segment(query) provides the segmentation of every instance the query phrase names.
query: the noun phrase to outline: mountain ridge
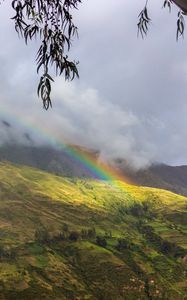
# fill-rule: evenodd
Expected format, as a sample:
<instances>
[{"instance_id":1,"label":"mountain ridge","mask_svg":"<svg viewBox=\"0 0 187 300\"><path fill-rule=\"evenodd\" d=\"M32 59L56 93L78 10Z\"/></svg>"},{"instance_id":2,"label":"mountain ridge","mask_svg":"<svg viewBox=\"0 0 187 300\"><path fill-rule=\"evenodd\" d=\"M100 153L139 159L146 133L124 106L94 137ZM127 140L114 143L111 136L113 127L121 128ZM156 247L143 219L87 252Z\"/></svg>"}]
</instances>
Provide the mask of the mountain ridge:
<instances>
[{"instance_id":1,"label":"mountain ridge","mask_svg":"<svg viewBox=\"0 0 187 300\"><path fill-rule=\"evenodd\" d=\"M71 177L90 178L94 177L93 173L80 162L70 157L64 149L56 149L50 146L42 146L38 147L34 146L27 146L16 144L5 144L0 147L0 160L6 160L15 163L26 165L44 170L58 175ZM117 159L108 163L111 166L129 179L136 184L145 186L156 187L170 190L179 194L187 196L187 166L170 166L163 164L154 164L145 169L135 170L130 167L127 161L121 159ZM87 149L86 147L71 145L72 149L75 148L84 157L85 153L89 155L96 166L98 165L99 151Z\"/></svg>"}]
</instances>

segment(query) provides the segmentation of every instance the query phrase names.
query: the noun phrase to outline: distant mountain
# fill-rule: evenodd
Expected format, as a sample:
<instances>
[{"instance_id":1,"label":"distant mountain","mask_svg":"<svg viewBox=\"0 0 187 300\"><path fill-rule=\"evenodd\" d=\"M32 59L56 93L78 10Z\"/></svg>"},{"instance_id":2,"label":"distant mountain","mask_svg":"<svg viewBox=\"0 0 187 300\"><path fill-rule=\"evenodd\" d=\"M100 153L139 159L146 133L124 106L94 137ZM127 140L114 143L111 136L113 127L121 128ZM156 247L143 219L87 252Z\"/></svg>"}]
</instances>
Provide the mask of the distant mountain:
<instances>
[{"instance_id":1,"label":"distant mountain","mask_svg":"<svg viewBox=\"0 0 187 300\"><path fill-rule=\"evenodd\" d=\"M0 147L0 161L6 161L38 168L61 176L93 178L94 174L70 155L67 154L66 148L58 150L49 146L35 147L37 146L26 146L14 144L7 144ZM136 184L146 186L161 188L169 190L187 196L187 166L170 166L163 164L156 164L144 169L136 171L131 168L125 160L119 159L112 163L113 167L118 170ZM74 145L74 149L78 149L79 153L86 154L90 156L96 165L100 153L97 151Z\"/></svg>"},{"instance_id":2,"label":"distant mountain","mask_svg":"<svg viewBox=\"0 0 187 300\"><path fill-rule=\"evenodd\" d=\"M34 146L26 146L18 144L5 144L0 147L0 161L7 161L15 163L29 166L37 168L53 173L57 175L61 175L69 177L87 177L89 178L94 176L89 169L84 166L78 160L74 159L72 155L68 155L65 147L59 150L55 148L48 146L42 146L38 147ZM96 162L99 153L93 150L89 150L83 147L75 146L73 147L83 153L81 154L85 154L89 153Z\"/></svg>"},{"instance_id":3,"label":"distant mountain","mask_svg":"<svg viewBox=\"0 0 187 300\"><path fill-rule=\"evenodd\" d=\"M165 189L170 190L179 194L187 196L187 166L171 166L163 164L154 164L146 169L142 169L137 171L133 170L128 167L126 167L126 164L121 163L118 167L124 174L128 175L128 177L136 183L136 184L145 186L161 188Z\"/></svg>"}]
</instances>

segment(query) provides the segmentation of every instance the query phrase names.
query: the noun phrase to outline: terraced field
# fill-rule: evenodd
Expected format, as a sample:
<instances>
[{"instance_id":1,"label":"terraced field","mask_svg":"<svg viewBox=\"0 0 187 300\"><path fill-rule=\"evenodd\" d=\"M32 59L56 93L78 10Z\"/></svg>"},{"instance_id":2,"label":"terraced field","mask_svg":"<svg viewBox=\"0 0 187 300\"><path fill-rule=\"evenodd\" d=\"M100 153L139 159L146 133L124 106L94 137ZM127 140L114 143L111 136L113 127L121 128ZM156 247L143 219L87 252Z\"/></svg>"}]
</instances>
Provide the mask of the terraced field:
<instances>
[{"instance_id":1,"label":"terraced field","mask_svg":"<svg viewBox=\"0 0 187 300\"><path fill-rule=\"evenodd\" d=\"M47 299L61 300L88 299L111 300L164 299L187 300L187 198L172 193L168 191L143 187L139 187L120 182L113 183L88 179L64 178L52 175L32 168L4 163L0 163L0 300Z\"/></svg>"}]
</instances>

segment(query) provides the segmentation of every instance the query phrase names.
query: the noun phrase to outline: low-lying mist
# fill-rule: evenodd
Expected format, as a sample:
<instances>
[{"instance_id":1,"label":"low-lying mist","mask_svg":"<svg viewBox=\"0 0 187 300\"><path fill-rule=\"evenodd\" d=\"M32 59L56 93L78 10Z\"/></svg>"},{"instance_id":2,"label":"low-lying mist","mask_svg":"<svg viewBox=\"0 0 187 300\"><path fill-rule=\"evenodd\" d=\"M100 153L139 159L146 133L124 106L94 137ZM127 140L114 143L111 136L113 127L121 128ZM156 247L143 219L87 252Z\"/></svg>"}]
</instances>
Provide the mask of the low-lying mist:
<instances>
[{"instance_id":1,"label":"low-lying mist","mask_svg":"<svg viewBox=\"0 0 187 300\"><path fill-rule=\"evenodd\" d=\"M100 98L99 94L95 89L87 88L78 88L76 84L69 85L64 83L63 88L63 98L61 101L61 92L62 88L61 81L57 79L54 89L53 98L56 99L54 108L50 111L45 112L36 106L35 110L31 114L27 114L28 109L24 105L21 113L19 108L12 113L3 113L0 117L1 122L0 131L0 135L1 145L5 143L18 143L18 144L39 146L46 145L56 147L60 147L65 144L75 144L84 146L90 149L94 149L100 151L100 159L109 160L118 158L125 159L133 167L137 169L147 166L155 160L156 156L156 147L151 142L145 131L145 126L144 121L140 119L130 111L122 110L117 104L115 105ZM11 109L6 110L11 112ZM153 126L153 124L148 125Z\"/></svg>"},{"instance_id":2,"label":"low-lying mist","mask_svg":"<svg viewBox=\"0 0 187 300\"><path fill-rule=\"evenodd\" d=\"M12 110L12 104L10 100L6 102L5 109L2 110L0 117L1 122L0 133L1 144L9 142L37 146L47 145L55 147L62 147L66 144L73 144L82 146L99 151L101 160L114 160L118 158L126 160L130 166L136 169L144 168L155 162L162 162L174 165L184 161L185 156L186 144L181 141L183 135L181 131L181 137L177 133L174 135L170 133L162 122L155 118L141 115L129 110L125 110L117 103L115 104L102 97L96 89L80 86L75 83L64 83L59 77L54 84L52 97L55 102L53 108L47 112L41 109L40 105L33 105L34 99L33 95L28 96L27 103L18 105ZM20 113L20 105L23 107Z\"/></svg>"}]
</instances>

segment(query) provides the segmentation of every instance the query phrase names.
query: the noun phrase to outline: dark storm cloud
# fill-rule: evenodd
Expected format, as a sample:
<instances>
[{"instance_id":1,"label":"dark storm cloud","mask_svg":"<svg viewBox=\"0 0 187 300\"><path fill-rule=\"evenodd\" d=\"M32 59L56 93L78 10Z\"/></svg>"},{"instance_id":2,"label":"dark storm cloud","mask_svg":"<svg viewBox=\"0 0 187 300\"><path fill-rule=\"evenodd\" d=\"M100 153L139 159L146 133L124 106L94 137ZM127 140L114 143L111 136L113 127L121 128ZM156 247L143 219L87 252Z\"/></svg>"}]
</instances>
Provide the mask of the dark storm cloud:
<instances>
[{"instance_id":1,"label":"dark storm cloud","mask_svg":"<svg viewBox=\"0 0 187 300\"><path fill-rule=\"evenodd\" d=\"M73 83L64 83L63 79L57 79L53 88L54 108L46 112L42 110L41 102L37 99L35 91L37 83L37 77L35 73L35 63L34 56L37 49L37 42L33 42L30 47L26 47L22 40L18 39L8 20L10 13L6 8L5 2L1 8L2 25L0 29L1 42L0 57L1 68L0 73L0 87L1 109L17 116L24 123L35 124L38 128L42 126L52 134L56 132L61 132L63 137L71 142L80 143L92 147L99 148L104 156L115 156L128 158L133 165L140 167L152 161L161 161L171 163L187 163L187 99L187 44L185 39L176 43L175 38L176 10L170 15L167 11L161 9L163 1L150 1L150 11L152 22L148 36L144 41L137 39L137 15L144 5L145 1L103 0L88 1L83 1L83 3L75 14L76 23L79 27L79 40L75 41L70 56L80 61L80 80ZM40 136L33 132L29 132L30 136L40 142Z\"/></svg>"}]
</instances>

